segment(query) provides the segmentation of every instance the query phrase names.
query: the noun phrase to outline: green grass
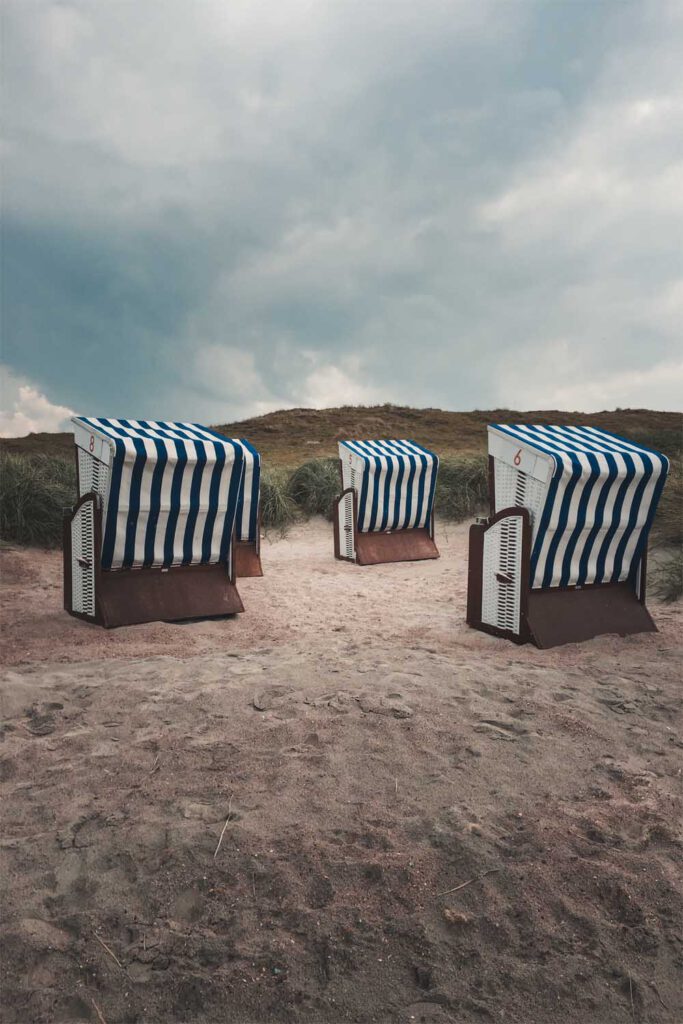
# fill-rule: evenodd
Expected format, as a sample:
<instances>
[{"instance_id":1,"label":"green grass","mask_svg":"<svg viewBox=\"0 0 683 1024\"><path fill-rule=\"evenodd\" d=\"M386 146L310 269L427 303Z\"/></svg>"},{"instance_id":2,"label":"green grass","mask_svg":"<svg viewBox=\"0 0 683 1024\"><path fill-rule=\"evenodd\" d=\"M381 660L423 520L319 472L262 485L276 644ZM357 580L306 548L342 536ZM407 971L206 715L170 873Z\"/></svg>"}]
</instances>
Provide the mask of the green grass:
<instances>
[{"instance_id":1,"label":"green grass","mask_svg":"<svg viewBox=\"0 0 683 1024\"><path fill-rule=\"evenodd\" d=\"M284 535L297 516L297 509L287 490L288 480L288 474L286 470L267 467L263 471L261 477L261 499L260 504L262 525L265 530L275 530Z\"/></svg>"},{"instance_id":2,"label":"green grass","mask_svg":"<svg viewBox=\"0 0 683 1024\"><path fill-rule=\"evenodd\" d=\"M330 520L332 519L332 502L341 492L339 465L338 459L325 458L311 460L303 464L290 475L288 483L288 494L305 515L320 515Z\"/></svg>"},{"instance_id":3,"label":"green grass","mask_svg":"<svg viewBox=\"0 0 683 1024\"><path fill-rule=\"evenodd\" d=\"M662 493L653 529L653 538L666 544L683 546L683 459L679 458L671 460L670 472Z\"/></svg>"},{"instance_id":4,"label":"green grass","mask_svg":"<svg viewBox=\"0 0 683 1024\"><path fill-rule=\"evenodd\" d=\"M683 596L683 548L679 548L662 559L658 564L654 566L652 591L655 595L665 602L670 603L677 601Z\"/></svg>"},{"instance_id":5,"label":"green grass","mask_svg":"<svg viewBox=\"0 0 683 1024\"><path fill-rule=\"evenodd\" d=\"M0 453L0 537L6 542L45 547L61 547L63 508L74 504L76 497L75 465L73 460L37 455L28 456Z\"/></svg>"},{"instance_id":6,"label":"green grass","mask_svg":"<svg viewBox=\"0 0 683 1024\"><path fill-rule=\"evenodd\" d=\"M488 507L488 464L486 456L466 456L455 459L442 460L440 465L435 498L435 507L436 515L447 520L461 521L486 511Z\"/></svg>"}]
</instances>

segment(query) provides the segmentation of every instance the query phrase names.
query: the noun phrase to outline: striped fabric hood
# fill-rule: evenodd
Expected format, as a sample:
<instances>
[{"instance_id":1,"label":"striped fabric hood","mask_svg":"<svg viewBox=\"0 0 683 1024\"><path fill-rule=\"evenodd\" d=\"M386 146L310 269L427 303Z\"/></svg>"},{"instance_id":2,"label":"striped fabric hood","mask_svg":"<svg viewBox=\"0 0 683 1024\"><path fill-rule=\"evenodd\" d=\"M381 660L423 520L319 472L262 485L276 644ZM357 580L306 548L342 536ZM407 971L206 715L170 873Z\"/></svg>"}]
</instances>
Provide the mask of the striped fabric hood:
<instances>
[{"instance_id":1,"label":"striped fabric hood","mask_svg":"<svg viewBox=\"0 0 683 1024\"><path fill-rule=\"evenodd\" d=\"M84 484L101 492L103 504L102 569L106 569L230 562L233 528L242 539L248 539L257 528L260 457L248 442L229 439L199 424L85 417L74 417L75 438L79 453L79 476L94 459L102 469L94 475L99 484Z\"/></svg>"},{"instance_id":2,"label":"striped fabric hood","mask_svg":"<svg viewBox=\"0 0 683 1024\"><path fill-rule=\"evenodd\" d=\"M234 443L240 444L243 450L244 462L244 470L242 483L240 489L236 520L236 540L241 541L256 543L259 526L260 481L261 473L261 455L246 439L233 439Z\"/></svg>"},{"instance_id":3,"label":"striped fabric hood","mask_svg":"<svg viewBox=\"0 0 683 1024\"><path fill-rule=\"evenodd\" d=\"M499 512L501 502L529 507L532 521L531 587L536 589L617 582L633 579L637 573L668 471L668 458L656 451L590 426L549 426L496 424L489 426L489 451L494 456L496 508Z\"/></svg>"},{"instance_id":4,"label":"striped fabric hood","mask_svg":"<svg viewBox=\"0 0 683 1024\"><path fill-rule=\"evenodd\" d=\"M339 451L345 488L352 485L358 493L358 529L363 532L429 527L431 521L439 461L434 453L411 440L393 440L365 441L348 440L339 442Z\"/></svg>"}]
</instances>

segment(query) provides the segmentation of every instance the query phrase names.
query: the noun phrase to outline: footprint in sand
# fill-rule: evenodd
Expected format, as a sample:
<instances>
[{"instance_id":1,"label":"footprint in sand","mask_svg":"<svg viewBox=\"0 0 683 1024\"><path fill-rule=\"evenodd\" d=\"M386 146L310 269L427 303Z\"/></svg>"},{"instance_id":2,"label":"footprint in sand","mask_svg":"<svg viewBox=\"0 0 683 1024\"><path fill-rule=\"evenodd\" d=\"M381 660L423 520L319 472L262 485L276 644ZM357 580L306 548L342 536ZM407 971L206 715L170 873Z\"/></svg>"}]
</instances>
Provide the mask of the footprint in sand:
<instances>
[{"instance_id":1,"label":"footprint in sand","mask_svg":"<svg viewBox=\"0 0 683 1024\"><path fill-rule=\"evenodd\" d=\"M170 915L172 919L179 922L190 923L196 922L202 915L204 907L204 899L201 894L197 889L192 888L180 893L175 899L172 906Z\"/></svg>"},{"instance_id":2,"label":"footprint in sand","mask_svg":"<svg viewBox=\"0 0 683 1024\"><path fill-rule=\"evenodd\" d=\"M64 951L68 949L72 941L71 935L51 922L36 918L23 918L18 922L17 929L21 937L30 945L40 950L53 950Z\"/></svg>"},{"instance_id":3,"label":"footprint in sand","mask_svg":"<svg viewBox=\"0 0 683 1024\"><path fill-rule=\"evenodd\" d=\"M412 717L413 709L405 701L401 693L390 693L385 695L367 694L360 695L356 699L363 712L393 717L401 719Z\"/></svg>"},{"instance_id":4,"label":"footprint in sand","mask_svg":"<svg viewBox=\"0 0 683 1024\"><path fill-rule=\"evenodd\" d=\"M40 737L49 735L55 731L56 727L56 718L54 712L63 709L63 704L58 702L52 702L44 704L38 704L34 703L31 708L26 709L27 722L25 726L28 732L35 736Z\"/></svg>"},{"instance_id":5,"label":"footprint in sand","mask_svg":"<svg viewBox=\"0 0 683 1024\"><path fill-rule=\"evenodd\" d=\"M260 711L270 710L271 708L283 705L294 691L291 687L281 686L271 686L260 691L255 694L252 701L254 708Z\"/></svg>"},{"instance_id":6,"label":"footprint in sand","mask_svg":"<svg viewBox=\"0 0 683 1024\"><path fill-rule=\"evenodd\" d=\"M501 720L481 720L478 724L474 726L474 731L488 735L492 738L514 742L519 736L527 734L529 731L517 722L512 722Z\"/></svg>"},{"instance_id":7,"label":"footprint in sand","mask_svg":"<svg viewBox=\"0 0 683 1024\"><path fill-rule=\"evenodd\" d=\"M348 713L352 707L354 698L348 693L344 691L334 691L336 692L324 694L318 697L312 698L306 698L305 703L315 707L327 707L339 713Z\"/></svg>"}]
</instances>

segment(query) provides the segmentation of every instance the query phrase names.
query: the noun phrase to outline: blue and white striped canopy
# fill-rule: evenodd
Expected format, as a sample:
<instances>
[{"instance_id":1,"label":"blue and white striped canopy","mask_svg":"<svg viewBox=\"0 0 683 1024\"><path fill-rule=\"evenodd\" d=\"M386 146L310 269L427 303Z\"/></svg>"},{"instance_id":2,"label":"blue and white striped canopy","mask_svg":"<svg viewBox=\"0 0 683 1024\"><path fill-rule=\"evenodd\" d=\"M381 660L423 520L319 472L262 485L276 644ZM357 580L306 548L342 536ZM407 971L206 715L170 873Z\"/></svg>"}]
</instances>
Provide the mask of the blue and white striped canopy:
<instances>
[{"instance_id":1,"label":"blue and white striped canopy","mask_svg":"<svg viewBox=\"0 0 683 1024\"><path fill-rule=\"evenodd\" d=\"M340 456L343 464L348 463L360 476L358 491L358 530L365 532L428 527L431 520L439 462L435 454L412 440L393 440L365 441L347 440L339 442Z\"/></svg>"},{"instance_id":2,"label":"blue and white striped canopy","mask_svg":"<svg viewBox=\"0 0 683 1024\"><path fill-rule=\"evenodd\" d=\"M245 462L244 445L197 424L83 417L75 417L76 442L108 463L107 486L103 507L102 568L107 570L137 567L187 565L230 561L232 536L239 504Z\"/></svg>"},{"instance_id":3,"label":"blue and white striped canopy","mask_svg":"<svg viewBox=\"0 0 683 1024\"><path fill-rule=\"evenodd\" d=\"M236 520L236 540L241 541L256 543L259 526L259 516L261 461L260 453L245 439L239 439L238 443L242 446L244 459L244 472L240 492Z\"/></svg>"},{"instance_id":4,"label":"blue and white striped canopy","mask_svg":"<svg viewBox=\"0 0 683 1024\"><path fill-rule=\"evenodd\" d=\"M533 525L531 564L531 585L534 589L626 581L635 578L669 468L668 458L658 452L591 426L545 426L496 424L489 427L489 451L542 482L544 498L532 515Z\"/></svg>"}]
</instances>

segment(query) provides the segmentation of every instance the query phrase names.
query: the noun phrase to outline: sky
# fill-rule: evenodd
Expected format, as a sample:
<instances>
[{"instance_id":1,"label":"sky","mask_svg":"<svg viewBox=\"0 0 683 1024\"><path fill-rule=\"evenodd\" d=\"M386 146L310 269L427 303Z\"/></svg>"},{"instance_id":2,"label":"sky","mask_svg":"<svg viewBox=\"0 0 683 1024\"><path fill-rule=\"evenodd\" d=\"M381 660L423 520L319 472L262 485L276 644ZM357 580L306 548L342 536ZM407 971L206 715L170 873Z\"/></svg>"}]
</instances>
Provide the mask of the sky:
<instances>
[{"instance_id":1,"label":"sky","mask_svg":"<svg viewBox=\"0 0 683 1024\"><path fill-rule=\"evenodd\" d=\"M681 409L683 398L683 7L678 0L588 3L523 0L229 0L2 0L3 185L0 435L62 428L71 414L223 423L281 408L384 403L463 410L492 408L594 410L621 407Z\"/></svg>"}]
</instances>

